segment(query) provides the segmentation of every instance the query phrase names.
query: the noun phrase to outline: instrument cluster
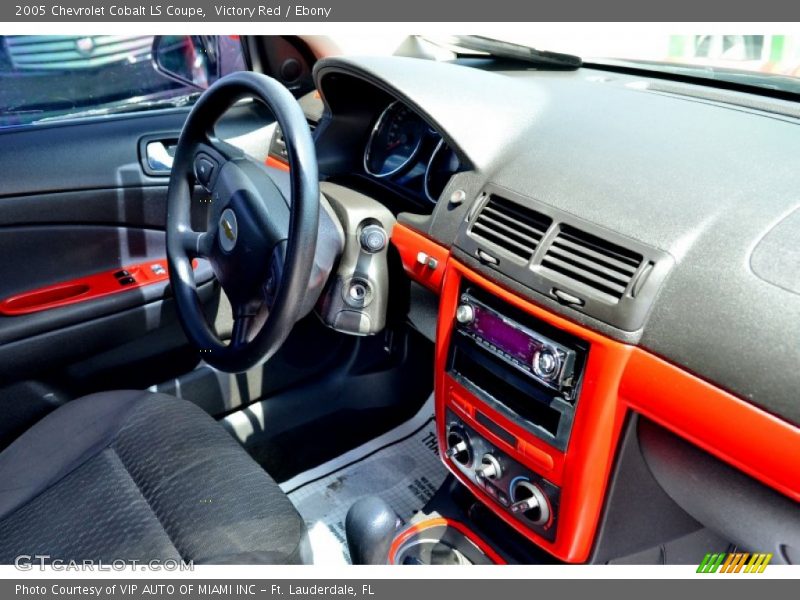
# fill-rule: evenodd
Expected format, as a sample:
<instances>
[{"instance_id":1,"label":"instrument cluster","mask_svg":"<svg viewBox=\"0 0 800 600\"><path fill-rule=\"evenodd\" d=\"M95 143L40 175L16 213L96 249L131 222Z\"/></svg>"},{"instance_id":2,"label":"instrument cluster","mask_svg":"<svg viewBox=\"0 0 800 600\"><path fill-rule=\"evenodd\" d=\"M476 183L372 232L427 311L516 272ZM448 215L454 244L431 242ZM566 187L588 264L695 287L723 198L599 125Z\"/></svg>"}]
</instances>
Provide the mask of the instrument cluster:
<instances>
[{"instance_id":1,"label":"instrument cluster","mask_svg":"<svg viewBox=\"0 0 800 600\"><path fill-rule=\"evenodd\" d=\"M383 110L374 123L364 152L363 163L364 171L371 177L391 182L435 204L449 180L462 166L456 153L444 140L440 133L431 127L416 113L400 101L394 101Z\"/></svg>"}]
</instances>

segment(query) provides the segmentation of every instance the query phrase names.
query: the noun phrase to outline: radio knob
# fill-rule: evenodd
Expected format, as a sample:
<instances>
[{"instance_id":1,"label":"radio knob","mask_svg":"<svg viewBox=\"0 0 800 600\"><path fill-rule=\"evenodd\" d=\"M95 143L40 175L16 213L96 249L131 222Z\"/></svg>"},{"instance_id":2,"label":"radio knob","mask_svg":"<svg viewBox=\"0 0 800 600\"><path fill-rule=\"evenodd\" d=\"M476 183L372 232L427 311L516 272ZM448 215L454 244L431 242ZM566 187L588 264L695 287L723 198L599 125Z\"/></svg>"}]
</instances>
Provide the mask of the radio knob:
<instances>
[{"instance_id":1,"label":"radio knob","mask_svg":"<svg viewBox=\"0 0 800 600\"><path fill-rule=\"evenodd\" d=\"M542 379L546 381L552 381L558 376L560 368L560 360L557 354L552 350L548 348L543 348L534 354L532 362L532 367L535 374Z\"/></svg>"},{"instance_id":2,"label":"radio knob","mask_svg":"<svg viewBox=\"0 0 800 600\"><path fill-rule=\"evenodd\" d=\"M473 322L475 317L474 308L469 304L464 303L458 306L456 312L456 319L458 323L465 325Z\"/></svg>"}]
</instances>

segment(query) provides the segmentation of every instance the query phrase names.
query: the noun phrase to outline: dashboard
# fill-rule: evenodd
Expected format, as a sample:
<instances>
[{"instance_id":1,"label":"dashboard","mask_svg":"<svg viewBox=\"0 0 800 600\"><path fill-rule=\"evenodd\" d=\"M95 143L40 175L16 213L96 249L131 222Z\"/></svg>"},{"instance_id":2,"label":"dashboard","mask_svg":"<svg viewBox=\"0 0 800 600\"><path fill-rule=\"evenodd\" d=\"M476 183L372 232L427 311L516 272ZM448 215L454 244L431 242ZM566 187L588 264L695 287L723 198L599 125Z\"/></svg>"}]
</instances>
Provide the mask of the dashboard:
<instances>
[{"instance_id":1,"label":"dashboard","mask_svg":"<svg viewBox=\"0 0 800 600\"><path fill-rule=\"evenodd\" d=\"M702 86L650 80L641 76L594 71L542 72L523 69L500 71L409 58L324 58L316 67L316 81L326 107L315 132L321 172L330 179L364 172L362 162L370 133L382 111L396 99L425 119L458 154L461 168L449 178L437 203L399 205L398 219L482 273L555 312L620 342L641 346L791 422L800 423L794 367L800 360L800 346L788 347L779 340L800 339L800 288L785 277L793 268L788 252L777 252L797 229L795 212L800 206L800 177L791 158L800 154L800 123L794 103L733 92L707 91ZM549 244L540 242L531 254L515 254L514 238L504 246L481 236L470 220L493 198L511 211L510 217L544 233L544 242L567 230L590 246L599 244L607 256L618 256L620 272L594 288L562 271L543 256ZM584 301L571 304L551 292L555 286ZM463 202L449 202L452 192L463 192ZM742 346L749 349L743 361Z\"/></svg>"},{"instance_id":2,"label":"dashboard","mask_svg":"<svg viewBox=\"0 0 800 600\"><path fill-rule=\"evenodd\" d=\"M604 520L610 513L626 439L651 440L649 423L670 432L788 503L800 502L795 456L800 445L800 402L797 394L800 345L785 341L800 339L800 285L786 274L800 268L789 240L800 239L800 176L793 157L800 155L800 119L793 103L631 74L583 68L569 73L498 66L480 59L454 64L404 58L344 58L323 59L314 69L322 107L315 131L320 170L325 178L370 195L390 208L398 220L391 237L408 276L439 295L436 337L436 413L441 455L454 476L508 525L561 560L579 563L597 557ZM674 501L695 518L745 546L750 534L703 512L709 495L725 497L725 486L677 492L655 450L649 467ZM687 468L683 480L710 481Z\"/></svg>"}]
</instances>

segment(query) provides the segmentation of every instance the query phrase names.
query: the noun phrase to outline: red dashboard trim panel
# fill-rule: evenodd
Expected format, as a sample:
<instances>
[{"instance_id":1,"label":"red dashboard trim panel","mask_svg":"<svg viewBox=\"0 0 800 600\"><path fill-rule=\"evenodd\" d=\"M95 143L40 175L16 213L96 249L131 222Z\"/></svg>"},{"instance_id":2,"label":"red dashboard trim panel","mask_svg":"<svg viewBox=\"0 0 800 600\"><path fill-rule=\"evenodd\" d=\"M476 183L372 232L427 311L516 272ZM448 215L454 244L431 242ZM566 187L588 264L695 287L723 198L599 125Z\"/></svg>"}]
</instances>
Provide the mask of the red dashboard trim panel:
<instances>
[{"instance_id":1,"label":"red dashboard trim panel","mask_svg":"<svg viewBox=\"0 0 800 600\"><path fill-rule=\"evenodd\" d=\"M559 558L569 562L581 562L588 558L605 495L605 491L625 413L624 409L617 401L617 390L632 347L616 342L573 323L511 293L451 258L446 272L441 297L436 349L436 411L441 455L444 456L445 424L444 417L446 406L453 406L452 396L469 399L469 404L488 415L517 438L517 448L503 447L517 461L546 477L561 488L558 531L554 542L545 540L503 511L477 486L455 469L451 469L459 479L512 527ZM592 344L585 369L583 383L567 452L562 453L504 418L457 384L445 371L454 319L462 282L465 278L505 301L552 325L588 341ZM532 460L528 446L553 459L554 470L545 474L536 460ZM488 432L473 419L467 419L469 425L482 433ZM495 443L498 438L486 436Z\"/></svg>"},{"instance_id":2,"label":"red dashboard trim panel","mask_svg":"<svg viewBox=\"0 0 800 600\"><path fill-rule=\"evenodd\" d=\"M627 364L620 390L621 399L633 410L645 416L800 503L800 465L797 460L800 447L800 428L793 425L643 350L636 348Z\"/></svg>"},{"instance_id":3,"label":"red dashboard trim panel","mask_svg":"<svg viewBox=\"0 0 800 600\"><path fill-rule=\"evenodd\" d=\"M268 156L265 161L265 165L269 167L275 168L284 171L289 172L290 168L289 164L272 156Z\"/></svg>"},{"instance_id":4,"label":"red dashboard trim panel","mask_svg":"<svg viewBox=\"0 0 800 600\"><path fill-rule=\"evenodd\" d=\"M423 235L404 225L397 223L392 230L391 240L399 252L405 271L410 278L438 293L441 288L446 266L449 256L449 250L445 247L432 241ZM426 263L420 261L420 253L429 259ZM434 260L435 266L430 260Z\"/></svg>"},{"instance_id":5,"label":"red dashboard trim panel","mask_svg":"<svg viewBox=\"0 0 800 600\"><path fill-rule=\"evenodd\" d=\"M485 492L451 467L453 474L512 527L562 560L580 563L589 558L625 416L631 410L642 414L793 499L800 502L800 479L794 458L800 445L800 429L640 348L620 343L556 314L509 291L452 258L444 247L399 224L392 236L409 276L434 290L441 289L436 346L436 407L440 452L444 456L445 406L455 411L477 431L520 462L562 488L558 530L554 543L542 538L503 512ZM465 278L520 309L592 344L567 452L561 453L488 407L446 373L446 362L461 283ZM518 439L514 448L477 422L475 411L481 411ZM435 257L444 268L434 276L421 270L416 255L421 251Z\"/></svg>"}]
</instances>

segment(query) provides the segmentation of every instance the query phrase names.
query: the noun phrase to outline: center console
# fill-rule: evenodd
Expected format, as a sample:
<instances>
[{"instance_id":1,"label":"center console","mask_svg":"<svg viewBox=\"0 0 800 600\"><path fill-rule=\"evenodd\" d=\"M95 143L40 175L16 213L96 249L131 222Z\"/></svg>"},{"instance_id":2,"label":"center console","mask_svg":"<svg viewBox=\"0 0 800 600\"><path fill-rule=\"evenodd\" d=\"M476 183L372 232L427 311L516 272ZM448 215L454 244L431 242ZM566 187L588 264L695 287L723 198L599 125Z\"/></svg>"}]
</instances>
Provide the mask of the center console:
<instances>
[{"instance_id":1,"label":"center console","mask_svg":"<svg viewBox=\"0 0 800 600\"><path fill-rule=\"evenodd\" d=\"M614 444L622 425L623 416L615 397L627 347L583 328L499 287L462 263L449 260L442 287L437 344L436 416L440 448L445 463L456 478L508 525L561 560L580 563L589 555L612 461Z\"/></svg>"},{"instance_id":2,"label":"center console","mask_svg":"<svg viewBox=\"0 0 800 600\"><path fill-rule=\"evenodd\" d=\"M493 416L499 414L530 435L562 451L567 448L589 347L582 339L567 334L478 288L463 279L447 356L447 375L481 404L482 409L472 411L471 417L458 415L459 394L451 392L452 406L447 408L444 417L446 429L445 456L462 475L479 487L504 511L518 523L550 541L554 540L558 522L560 487L516 459L518 440L514 434L496 423ZM502 443L495 443L478 431L478 426L487 430ZM512 451L504 451L500 445L510 446ZM543 452L542 461L549 464Z\"/></svg>"}]
</instances>

